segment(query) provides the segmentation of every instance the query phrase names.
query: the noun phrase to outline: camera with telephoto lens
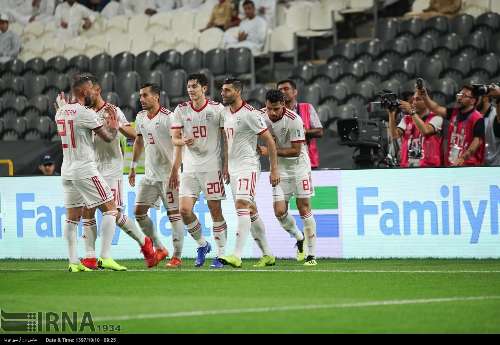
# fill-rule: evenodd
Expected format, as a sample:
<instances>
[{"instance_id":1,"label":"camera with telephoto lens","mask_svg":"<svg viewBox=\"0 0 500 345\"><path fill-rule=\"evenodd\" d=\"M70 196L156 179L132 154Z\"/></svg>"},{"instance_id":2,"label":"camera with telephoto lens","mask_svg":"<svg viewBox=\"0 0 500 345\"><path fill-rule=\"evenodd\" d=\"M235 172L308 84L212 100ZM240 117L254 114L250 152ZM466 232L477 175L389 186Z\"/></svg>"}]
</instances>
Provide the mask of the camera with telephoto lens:
<instances>
[{"instance_id":1,"label":"camera with telephoto lens","mask_svg":"<svg viewBox=\"0 0 500 345\"><path fill-rule=\"evenodd\" d=\"M483 96L487 94L493 89L492 84L472 84L473 92L474 95L479 96ZM500 86L500 82L499 82L495 84L498 86Z\"/></svg>"}]
</instances>

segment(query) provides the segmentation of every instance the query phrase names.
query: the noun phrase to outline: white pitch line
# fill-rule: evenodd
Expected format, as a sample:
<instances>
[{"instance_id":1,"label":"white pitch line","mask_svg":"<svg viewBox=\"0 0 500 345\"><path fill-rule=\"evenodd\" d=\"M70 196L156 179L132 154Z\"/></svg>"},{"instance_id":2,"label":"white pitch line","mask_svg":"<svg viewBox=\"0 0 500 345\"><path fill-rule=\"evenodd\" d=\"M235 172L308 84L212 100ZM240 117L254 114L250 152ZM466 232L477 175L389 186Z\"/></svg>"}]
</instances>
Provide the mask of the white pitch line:
<instances>
[{"instance_id":1,"label":"white pitch line","mask_svg":"<svg viewBox=\"0 0 500 345\"><path fill-rule=\"evenodd\" d=\"M355 269L351 270L347 269L304 269L276 269L272 268L268 269L218 269L182 269L130 269L126 272L144 272L167 273L192 272L220 272L243 273L268 272L279 272L302 273L371 273L412 273L449 274L484 273L500 273L500 270L418 270L359 270ZM63 269L49 268L45 269L29 268L15 268L11 269L0 269L0 272L33 271L67 271L67 269ZM102 271L95 271L98 272L110 272L110 270L104 270ZM86 273L89 274L99 274L97 273Z\"/></svg>"},{"instance_id":2,"label":"white pitch line","mask_svg":"<svg viewBox=\"0 0 500 345\"><path fill-rule=\"evenodd\" d=\"M343 308L357 308L383 306L421 304L442 303L453 302L476 301L496 299L500 299L500 296L474 296L470 297L458 297L440 298L418 299L369 301L354 303L325 304L317 305L302 305L274 307L249 308L235 309L207 310L186 311L166 313L140 314L132 315L106 316L93 318L94 322L107 321L116 321L139 320L149 319L172 318L200 316L235 314L262 313L304 310L330 309Z\"/></svg>"}]
</instances>

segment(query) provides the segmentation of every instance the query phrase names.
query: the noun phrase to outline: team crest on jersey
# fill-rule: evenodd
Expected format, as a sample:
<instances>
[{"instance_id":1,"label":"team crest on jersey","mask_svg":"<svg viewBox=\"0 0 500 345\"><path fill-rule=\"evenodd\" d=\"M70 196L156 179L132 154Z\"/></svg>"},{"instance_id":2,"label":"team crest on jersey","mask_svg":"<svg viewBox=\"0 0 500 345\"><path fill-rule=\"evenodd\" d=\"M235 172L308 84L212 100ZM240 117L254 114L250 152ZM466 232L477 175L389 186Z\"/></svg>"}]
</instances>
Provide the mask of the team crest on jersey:
<instances>
[{"instance_id":1,"label":"team crest on jersey","mask_svg":"<svg viewBox=\"0 0 500 345\"><path fill-rule=\"evenodd\" d=\"M207 112L206 115L206 119L207 121L211 121L213 119L214 115L213 113L209 112Z\"/></svg>"},{"instance_id":2,"label":"team crest on jersey","mask_svg":"<svg viewBox=\"0 0 500 345\"><path fill-rule=\"evenodd\" d=\"M281 131L281 135L282 137L286 136L287 132L287 129L286 128L282 128Z\"/></svg>"}]
</instances>

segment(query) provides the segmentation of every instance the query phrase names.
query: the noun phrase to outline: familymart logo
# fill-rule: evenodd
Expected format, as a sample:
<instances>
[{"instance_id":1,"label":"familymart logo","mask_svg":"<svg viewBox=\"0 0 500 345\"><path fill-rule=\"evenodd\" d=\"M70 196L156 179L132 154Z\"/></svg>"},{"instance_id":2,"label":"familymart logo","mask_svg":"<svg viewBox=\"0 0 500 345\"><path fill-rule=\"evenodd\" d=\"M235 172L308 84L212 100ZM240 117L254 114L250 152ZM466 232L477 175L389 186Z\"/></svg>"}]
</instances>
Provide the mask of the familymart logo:
<instances>
[{"instance_id":1,"label":"familymart logo","mask_svg":"<svg viewBox=\"0 0 500 345\"><path fill-rule=\"evenodd\" d=\"M311 199L311 207L316 223L316 227L317 237L328 237L332 238L339 237L339 233L338 192L338 186L315 186L314 189L315 195ZM298 224L302 223L296 204L295 196L289 202L291 212Z\"/></svg>"}]
</instances>

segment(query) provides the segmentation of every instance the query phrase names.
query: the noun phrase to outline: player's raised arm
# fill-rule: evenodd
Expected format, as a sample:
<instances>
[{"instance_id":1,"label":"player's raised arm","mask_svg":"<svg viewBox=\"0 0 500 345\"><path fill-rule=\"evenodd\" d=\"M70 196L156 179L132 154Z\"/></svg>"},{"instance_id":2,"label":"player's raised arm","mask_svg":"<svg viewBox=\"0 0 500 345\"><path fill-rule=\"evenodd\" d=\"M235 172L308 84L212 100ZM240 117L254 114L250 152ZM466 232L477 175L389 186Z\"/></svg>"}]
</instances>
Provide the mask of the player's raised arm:
<instances>
[{"instance_id":1,"label":"player's raised arm","mask_svg":"<svg viewBox=\"0 0 500 345\"><path fill-rule=\"evenodd\" d=\"M100 138L109 143L114 140L116 136L118 131L119 125L117 118L116 109L111 106L107 106L106 111L108 113L107 122L105 126L97 127L94 131Z\"/></svg>"}]
</instances>

